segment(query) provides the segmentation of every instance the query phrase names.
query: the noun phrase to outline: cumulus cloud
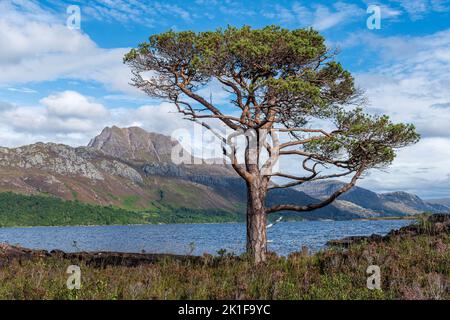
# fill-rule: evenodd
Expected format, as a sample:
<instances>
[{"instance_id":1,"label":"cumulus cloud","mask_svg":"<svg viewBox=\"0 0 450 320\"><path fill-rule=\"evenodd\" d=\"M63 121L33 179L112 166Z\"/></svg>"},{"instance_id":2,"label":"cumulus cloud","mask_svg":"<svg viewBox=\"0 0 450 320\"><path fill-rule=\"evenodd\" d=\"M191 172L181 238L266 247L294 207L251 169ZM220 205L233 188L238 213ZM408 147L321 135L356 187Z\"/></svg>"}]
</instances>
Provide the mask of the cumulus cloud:
<instances>
[{"instance_id":1,"label":"cumulus cloud","mask_svg":"<svg viewBox=\"0 0 450 320\"><path fill-rule=\"evenodd\" d=\"M102 104L93 102L84 96L74 91L65 91L39 100L41 104L47 107L47 112L51 115L63 118L69 118L73 117L78 118L99 118L108 115L108 111Z\"/></svg>"},{"instance_id":2,"label":"cumulus cloud","mask_svg":"<svg viewBox=\"0 0 450 320\"><path fill-rule=\"evenodd\" d=\"M186 121L177 111L173 104L165 102L153 105L143 105L137 108L107 108L102 104L95 101L94 99L73 91L66 91L56 93L41 99L39 105L31 106L21 106L0 102L0 146L13 147L42 141L63 143L75 146L85 145L105 127L115 125L121 127L139 126L149 131L165 134L180 140L187 149L192 149L194 153L201 154L201 144L203 140L202 133L194 133L196 129L193 122Z\"/></svg>"},{"instance_id":3,"label":"cumulus cloud","mask_svg":"<svg viewBox=\"0 0 450 320\"><path fill-rule=\"evenodd\" d=\"M374 172L362 181L362 185L379 191L403 190L413 192L426 197L441 196L450 194L450 185L449 181L450 171L449 163L450 155L450 112L448 107L450 99L450 93L447 87L450 80L450 29L426 36L401 38L397 37L379 37L364 33L353 36L349 43L362 48L361 53L371 55L372 59L378 54L381 64L369 71L356 74L358 85L365 89L370 102L368 110L390 115L394 121L414 123L422 137L421 141L416 145L400 150L394 164L385 172Z\"/></svg>"},{"instance_id":4,"label":"cumulus cloud","mask_svg":"<svg viewBox=\"0 0 450 320\"><path fill-rule=\"evenodd\" d=\"M362 180L359 185L366 187L382 192L396 191L401 190L419 195L423 197L437 198L438 197L447 197L450 193L450 170L449 166L450 152L450 139L442 138L425 138L419 143L413 146L406 148L399 152L398 156L391 167L383 171L374 171Z\"/></svg>"},{"instance_id":5,"label":"cumulus cloud","mask_svg":"<svg viewBox=\"0 0 450 320\"><path fill-rule=\"evenodd\" d=\"M392 166L383 170L372 170L358 185L381 192L404 190L425 197L447 197L450 193L450 93L447 86L450 81L450 29L427 36L411 37L381 37L368 33L353 34L342 47L354 49L372 61L378 58L379 64L371 70L354 74L359 86L365 90L369 101L367 112L378 114L388 114L394 122L402 122L413 123L422 137L418 144L398 150L398 155ZM295 159L286 159L282 164L282 169L293 173L298 163Z\"/></svg>"},{"instance_id":6,"label":"cumulus cloud","mask_svg":"<svg viewBox=\"0 0 450 320\"><path fill-rule=\"evenodd\" d=\"M417 127L419 132L425 137L450 137L450 130L448 124L450 120L450 112L446 112L445 107L450 100L450 93L447 88L450 78L450 29L432 35L420 37L411 37L404 39L397 37L384 38L362 34L356 37L359 44L366 44L365 48L372 55L375 49L384 61L381 65L367 72L357 74L357 80L360 86L365 89L370 101L370 106L380 112L390 114L395 121L406 121L414 123Z\"/></svg>"},{"instance_id":7,"label":"cumulus cloud","mask_svg":"<svg viewBox=\"0 0 450 320\"><path fill-rule=\"evenodd\" d=\"M353 4L349 4L341 2L334 3L334 10L322 5L317 6L314 12L314 17L312 22L312 26L318 30L323 30L328 29L337 25L343 22L349 22L353 20L358 17L365 17L366 11L357 6Z\"/></svg>"},{"instance_id":8,"label":"cumulus cloud","mask_svg":"<svg viewBox=\"0 0 450 320\"><path fill-rule=\"evenodd\" d=\"M122 62L123 55L127 52L127 48L104 49L99 47L91 40L89 36L77 30L67 28L62 21L57 21L51 13L40 9L39 5L26 1L19 4L9 1L1 1L0 6L0 53L0 86L11 86L38 81L45 81L63 79L93 80L104 84L107 89L118 90L129 93L138 92L127 83L131 76L129 70ZM31 9L37 10L31 13Z\"/></svg>"}]
</instances>

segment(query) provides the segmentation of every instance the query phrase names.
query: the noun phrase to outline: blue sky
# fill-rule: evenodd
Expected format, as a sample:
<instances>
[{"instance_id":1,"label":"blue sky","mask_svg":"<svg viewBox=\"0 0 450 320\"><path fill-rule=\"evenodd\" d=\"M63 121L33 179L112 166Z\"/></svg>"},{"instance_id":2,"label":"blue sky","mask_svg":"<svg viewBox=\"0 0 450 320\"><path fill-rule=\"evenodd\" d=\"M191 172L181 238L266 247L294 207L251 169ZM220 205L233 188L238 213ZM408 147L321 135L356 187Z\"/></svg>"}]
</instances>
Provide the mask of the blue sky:
<instances>
[{"instance_id":1,"label":"blue sky","mask_svg":"<svg viewBox=\"0 0 450 320\"><path fill-rule=\"evenodd\" d=\"M186 125L167 103L150 99L127 84L131 75L121 60L124 53L153 34L170 29L203 31L231 25L238 26L246 24L256 28L271 24L277 24L287 28L315 27L326 37L329 45L340 49L338 60L355 75L359 86L365 90L369 99L368 112L387 113L396 121L415 123L423 138L417 145L401 151L390 169L369 174L360 184L378 191L406 190L427 197L450 197L450 92L448 88L450 77L450 0L342 1L220 1L216 0L178 1L112 1L108 0L88 1L18 1L0 0L0 145L11 147L41 141L52 141L76 145L84 145L105 126L115 124L121 126L139 125L148 130L169 133ZM71 30L66 27L68 5L78 5L81 11L81 30ZM381 29L369 30L366 24L368 17L367 8L371 5L378 5L381 11ZM213 84L207 89L218 99L227 100Z\"/></svg>"}]
</instances>

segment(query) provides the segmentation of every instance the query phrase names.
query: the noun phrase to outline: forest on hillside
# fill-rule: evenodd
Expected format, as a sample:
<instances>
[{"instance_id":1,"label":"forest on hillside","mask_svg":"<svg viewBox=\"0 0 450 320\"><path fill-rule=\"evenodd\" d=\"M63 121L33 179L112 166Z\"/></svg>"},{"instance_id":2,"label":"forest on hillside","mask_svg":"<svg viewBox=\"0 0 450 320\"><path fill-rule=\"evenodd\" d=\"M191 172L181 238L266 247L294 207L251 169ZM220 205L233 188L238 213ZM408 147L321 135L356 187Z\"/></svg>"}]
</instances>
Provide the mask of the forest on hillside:
<instances>
[{"instance_id":1,"label":"forest on hillside","mask_svg":"<svg viewBox=\"0 0 450 320\"><path fill-rule=\"evenodd\" d=\"M52 196L38 195L22 195L9 192L0 193L0 227L29 226L54 226L77 225L120 225L137 224L160 223L189 223L224 222L239 221L243 219L242 215L235 213L235 214L219 210L209 210L185 208L166 208L161 211L148 212L132 211L110 206L102 206L83 203L76 201L67 201Z\"/></svg>"}]
</instances>

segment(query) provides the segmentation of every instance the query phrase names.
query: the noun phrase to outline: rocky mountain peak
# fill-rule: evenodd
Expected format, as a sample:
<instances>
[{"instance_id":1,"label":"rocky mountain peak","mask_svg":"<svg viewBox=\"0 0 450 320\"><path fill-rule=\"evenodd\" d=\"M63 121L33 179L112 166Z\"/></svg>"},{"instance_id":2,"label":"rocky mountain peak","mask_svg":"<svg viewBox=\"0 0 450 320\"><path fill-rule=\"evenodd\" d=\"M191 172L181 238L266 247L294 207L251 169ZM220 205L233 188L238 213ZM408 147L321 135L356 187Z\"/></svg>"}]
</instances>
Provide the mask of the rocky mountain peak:
<instances>
[{"instance_id":1,"label":"rocky mountain peak","mask_svg":"<svg viewBox=\"0 0 450 320\"><path fill-rule=\"evenodd\" d=\"M95 149L100 150L107 154L117 158L139 163L166 162L170 162L172 148L179 143L173 140L168 136L156 133L149 132L139 127L120 128L116 126L103 128L103 131L89 142L88 146Z\"/></svg>"}]
</instances>

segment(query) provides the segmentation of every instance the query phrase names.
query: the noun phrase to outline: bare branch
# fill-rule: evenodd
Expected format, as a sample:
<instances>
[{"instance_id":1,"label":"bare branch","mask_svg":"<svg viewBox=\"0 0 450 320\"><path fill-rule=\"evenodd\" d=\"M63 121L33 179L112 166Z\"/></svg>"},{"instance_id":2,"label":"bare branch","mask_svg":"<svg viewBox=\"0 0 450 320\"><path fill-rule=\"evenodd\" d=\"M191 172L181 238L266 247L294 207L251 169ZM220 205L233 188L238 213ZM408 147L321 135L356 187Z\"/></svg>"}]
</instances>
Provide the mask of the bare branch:
<instances>
[{"instance_id":1,"label":"bare branch","mask_svg":"<svg viewBox=\"0 0 450 320\"><path fill-rule=\"evenodd\" d=\"M351 170L346 172L337 174L331 174L317 177L316 173L310 176L311 178L307 177L304 179L296 179L299 181L296 181L288 183L281 185L275 184L272 186L268 188L270 189L274 189L287 188L295 186L300 185L306 182L321 180L342 177L348 175L353 172L355 171Z\"/></svg>"},{"instance_id":2,"label":"bare branch","mask_svg":"<svg viewBox=\"0 0 450 320\"><path fill-rule=\"evenodd\" d=\"M239 126L235 124L232 120L222 114L217 108L200 96L188 89L187 89L185 85L183 84L178 83L177 85L181 90L181 91L189 97L200 103L204 106L216 116L224 123L231 128L235 130L239 129Z\"/></svg>"},{"instance_id":3,"label":"bare branch","mask_svg":"<svg viewBox=\"0 0 450 320\"><path fill-rule=\"evenodd\" d=\"M364 170L364 166L361 166L356 172L349 183L346 184L336 191L325 200L318 203L301 206L289 204L279 205L274 206L267 209L266 212L268 214L275 212L284 211L294 211L301 212L310 211L324 207L333 202L338 197L352 188L360 177Z\"/></svg>"}]
</instances>

